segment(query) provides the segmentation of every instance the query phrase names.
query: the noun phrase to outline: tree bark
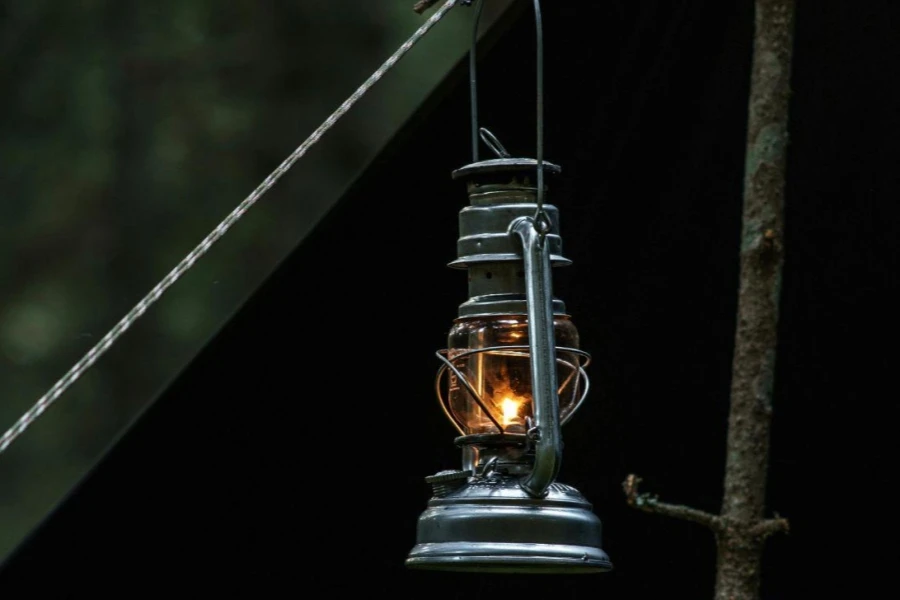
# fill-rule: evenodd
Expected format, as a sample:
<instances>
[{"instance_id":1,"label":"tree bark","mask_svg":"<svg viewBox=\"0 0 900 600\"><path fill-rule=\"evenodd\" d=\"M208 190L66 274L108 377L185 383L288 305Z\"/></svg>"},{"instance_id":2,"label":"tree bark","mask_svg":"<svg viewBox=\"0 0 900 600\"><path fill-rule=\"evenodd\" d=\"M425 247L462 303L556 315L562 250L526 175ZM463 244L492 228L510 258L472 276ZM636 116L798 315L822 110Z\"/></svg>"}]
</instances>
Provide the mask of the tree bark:
<instances>
[{"instance_id":1,"label":"tree bark","mask_svg":"<svg viewBox=\"0 0 900 600\"><path fill-rule=\"evenodd\" d=\"M760 597L761 561L765 538L774 533L789 530L786 518L765 519L765 502L781 276L783 261L783 211L794 12L795 0L756 0L754 45L749 101L743 203L739 290L731 388L723 503L718 517L686 507L662 503L654 496L638 493L639 478L631 474L623 484L628 503L642 510L677 517L707 525L715 532L718 548L715 600L755 600Z\"/></svg>"},{"instance_id":2,"label":"tree bark","mask_svg":"<svg viewBox=\"0 0 900 600\"><path fill-rule=\"evenodd\" d=\"M721 514L724 526L718 535L717 600L751 600L759 597L761 559L766 528L754 533L764 516L780 289L783 260L783 214L794 9L794 0L757 0L745 165L743 221L738 312L733 363L723 504Z\"/></svg>"}]
</instances>

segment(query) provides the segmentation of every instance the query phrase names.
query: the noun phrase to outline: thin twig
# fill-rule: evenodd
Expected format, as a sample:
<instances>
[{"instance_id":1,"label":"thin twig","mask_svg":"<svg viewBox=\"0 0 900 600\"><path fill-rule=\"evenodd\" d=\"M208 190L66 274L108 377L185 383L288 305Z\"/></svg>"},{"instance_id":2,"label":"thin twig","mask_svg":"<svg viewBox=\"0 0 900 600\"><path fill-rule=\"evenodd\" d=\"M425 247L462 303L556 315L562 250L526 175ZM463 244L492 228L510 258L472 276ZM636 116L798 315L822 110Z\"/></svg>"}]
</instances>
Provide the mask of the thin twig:
<instances>
[{"instance_id":1,"label":"thin twig","mask_svg":"<svg viewBox=\"0 0 900 600\"><path fill-rule=\"evenodd\" d=\"M767 519L759 522L750 529L750 534L755 537L761 539L765 539L772 535L779 533L789 533L790 527L788 519L777 517L773 519Z\"/></svg>"},{"instance_id":2,"label":"thin twig","mask_svg":"<svg viewBox=\"0 0 900 600\"><path fill-rule=\"evenodd\" d=\"M663 515L693 522L706 526L715 532L719 530L721 526L720 520L717 516L707 512L685 506L660 502L656 495L639 492L639 485L642 479L631 473L622 484L627 503L631 506L645 512Z\"/></svg>"}]
</instances>

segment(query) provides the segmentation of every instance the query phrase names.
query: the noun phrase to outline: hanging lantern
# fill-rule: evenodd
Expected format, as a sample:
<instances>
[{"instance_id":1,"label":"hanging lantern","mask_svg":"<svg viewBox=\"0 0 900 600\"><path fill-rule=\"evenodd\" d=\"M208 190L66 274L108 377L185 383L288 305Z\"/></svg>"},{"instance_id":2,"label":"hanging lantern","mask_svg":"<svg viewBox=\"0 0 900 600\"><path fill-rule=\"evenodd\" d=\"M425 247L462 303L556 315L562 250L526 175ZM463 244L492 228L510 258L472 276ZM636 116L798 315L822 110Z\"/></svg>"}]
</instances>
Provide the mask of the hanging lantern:
<instances>
[{"instance_id":1,"label":"hanging lantern","mask_svg":"<svg viewBox=\"0 0 900 600\"><path fill-rule=\"evenodd\" d=\"M502 158L469 164L452 175L467 182L470 204L460 211L459 256L450 266L469 270L469 299L459 307L459 314L449 332L447 349L437 352L441 362L436 384L441 406L460 434L455 443L462 449L462 469L442 471L425 479L432 485L434 495L418 521L417 542L405 562L410 567L447 570L549 572L603 572L612 568L608 557L601 547L601 522L591 510L591 504L574 488L556 481L561 459L561 428L574 414L588 393L588 354L579 348L578 332L562 301L552 297L551 267L570 263L562 254L557 207L538 203L537 160ZM557 166L546 162L540 166L550 173L560 172Z\"/></svg>"},{"instance_id":2,"label":"hanging lantern","mask_svg":"<svg viewBox=\"0 0 900 600\"><path fill-rule=\"evenodd\" d=\"M465 181L469 202L459 213L458 257L449 266L468 270L468 300L462 304L449 332L447 348L436 353L441 363L436 379L436 392L443 410L460 434L455 441L462 454L461 469L443 470L425 479L434 492L418 521L416 542L405 562L411 568L464 571L561 573L610 571L612 564L601 547L602 527L590 504L577 489L556 481L562 458L561 427L574 416L588 393L589 380L585 369L591 357L579 347L579 334L562 301L553 297L551 269L571 262L562 255L558 208L545 202L545 174L558 174L561 167L543 160L543 72L541 14L538 0L534 0L538 46L537 159L512 158L490 131L478 127L474 36L470 55L473 162L453 172L453 179ZM481 162L478 157L479 136L498 156ZM476 31L482 3L477 4Z\"/></svg>"}]
</instances>

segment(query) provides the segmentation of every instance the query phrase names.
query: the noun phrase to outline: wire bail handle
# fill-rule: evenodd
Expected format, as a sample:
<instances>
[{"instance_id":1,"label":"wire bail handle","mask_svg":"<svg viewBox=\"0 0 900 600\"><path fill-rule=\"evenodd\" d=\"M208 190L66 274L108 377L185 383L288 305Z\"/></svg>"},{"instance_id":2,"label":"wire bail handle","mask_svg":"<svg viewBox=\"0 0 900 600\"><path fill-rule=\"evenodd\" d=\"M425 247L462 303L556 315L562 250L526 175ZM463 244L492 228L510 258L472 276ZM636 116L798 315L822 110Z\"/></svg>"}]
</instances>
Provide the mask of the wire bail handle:
<instances>
[{"instance_id":1,"label":"wire bail handle","mask_svg":"<svg viewBox=\"0 0 900 600\"><path fill-rule=\"evenodd\" d=\"M539 0L533 0L536 30L536 104L537 108L536 123L537 190L536 199L537 206L534 218L534 224L539 234L541 243L552 226L544 208L544 60L542 16ZM493 133L486 129L479 127L477 83L477 60L476 53L478 37L478 29L485 0L476 0L476 10L473 24L471 46L469 56L471 123L471 141L473 162L479 162L479 138L501 158L508 158L509 154Z\"/></svg>"}]
</instances>

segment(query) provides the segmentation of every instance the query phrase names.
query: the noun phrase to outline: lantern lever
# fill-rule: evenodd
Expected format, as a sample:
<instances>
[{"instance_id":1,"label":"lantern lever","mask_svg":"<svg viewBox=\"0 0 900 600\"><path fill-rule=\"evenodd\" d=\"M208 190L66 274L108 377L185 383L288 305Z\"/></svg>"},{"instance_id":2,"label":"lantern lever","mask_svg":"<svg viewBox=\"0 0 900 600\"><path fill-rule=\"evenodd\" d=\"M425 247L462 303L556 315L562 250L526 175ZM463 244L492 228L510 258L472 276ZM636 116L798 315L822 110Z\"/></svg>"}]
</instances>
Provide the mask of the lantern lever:
<instances>
[{"instance_id":1,"label":"lantern lever","mask_svg":"<svg viewBox=\"0 0 900 600\"><path fill-rule=\"evenodd\" d=\"M509 226L510 234L518 235L523 243L531 373L533 385L533 401L534 423L531 433L535 450L534 466L530 474L521 480L520 485L531 497L542 498L546 496L550 485L556 479L561 461L561 429L559 419L559 408L553 319L551 270L549 245L536 227L534 217L518 217Z\"/></svg>"}]
</instances>

